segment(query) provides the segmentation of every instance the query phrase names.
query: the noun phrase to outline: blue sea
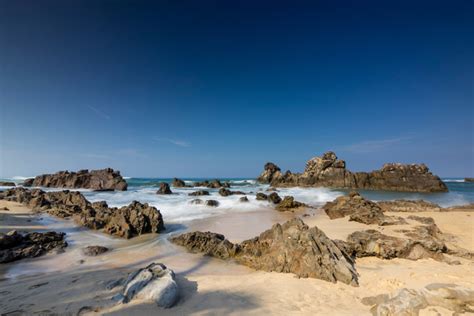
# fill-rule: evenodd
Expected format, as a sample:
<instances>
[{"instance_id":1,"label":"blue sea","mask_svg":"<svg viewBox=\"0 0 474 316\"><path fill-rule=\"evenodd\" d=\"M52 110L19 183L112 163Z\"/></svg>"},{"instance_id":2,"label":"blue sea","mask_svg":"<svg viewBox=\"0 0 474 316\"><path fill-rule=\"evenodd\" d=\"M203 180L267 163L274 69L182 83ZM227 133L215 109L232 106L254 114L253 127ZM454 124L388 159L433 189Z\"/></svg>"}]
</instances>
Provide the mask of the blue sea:
<instances>
[{"instance_id":1,"label":"blue sea","mask_svg":"<svg viewBox=\"0 0 474 316\"><path fill-rule=\"evenodd\" d=\"M171 188L174 194L168 195L160 195L156 194L160 182L166 182L171 183L172 179L168 178L138 178L126 177L129 186L127 191L109 192L95 192L83 189L79 190L91 201L105 200L111 206L124 206L135 200L153 205L159 209L168 222L181 223L196 219L204 218L229 212L247 212L270 208L267 201L258 201L251 196L257 192L266 190L268 185L257 184L255 179L235 178L221 178L220 181L229 181L231 185L231 190L240 190L249 194L249 203L243 203L239 201L240 195L225 197L220 196L217 189L205 189L211 191L209 196L199 197L204 200L211 199L219 201L219 207L210 207L203 205L198 205L189 203L197 197L187 195L198 188ZM422 199L436 203L444 207L474 203L474 183L465 182L459 178L443 178L450 191L446 193L413 193L378 191L359 191L362 195L369 199L377 201L399 199L411 199L415 200ZM340 196L346 194L347 190L320 188L278 188L280 196L291 195L297 200L315 206L319 206ZM185 182L190 184L195 181L207 180L203 178L182 178ZM9 179L19 183L23 178L17 177ZM57 189L49 189L42 188L46 190L59 190Z\"/></svg>"}]
</instances>

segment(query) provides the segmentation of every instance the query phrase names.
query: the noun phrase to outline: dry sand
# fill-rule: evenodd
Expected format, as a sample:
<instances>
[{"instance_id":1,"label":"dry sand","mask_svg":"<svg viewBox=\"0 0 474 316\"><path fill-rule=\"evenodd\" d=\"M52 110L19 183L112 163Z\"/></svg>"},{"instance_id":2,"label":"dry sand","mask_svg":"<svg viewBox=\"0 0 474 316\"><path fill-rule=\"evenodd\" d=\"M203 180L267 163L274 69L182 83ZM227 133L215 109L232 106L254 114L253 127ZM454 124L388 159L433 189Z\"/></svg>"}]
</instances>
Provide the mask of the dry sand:
<instances>
[{"instance_id":1,"label":"dry sand","mask_svg":"<svg viewBox=\"0 0 474 316\"><path fill-rule=\"evenodd\" d=\"M403 287L418 289L432 283L451 283L474 289L474 261L458 258L460 265L451 265L429 259L414 261L401 259L385 260L374 258L357 259L356 268L360 275L360 287L354 287L339 283L335 284L315 279L299 279L290 274L271 273L253 270L233 263L189 253L183 249L169 243L165 236L147 235L128 241L113 238L79 228L69 221L53 220L44 215L34 215L26 208L16 203L0 201L0 207L7 206L11 211L0 211L0 231L4 232L15 229L24 231L66 228L70 244L64 254L47 256L0 265L0 313L8 315L23 314L59 314L156 315L260 315L264 314L279 315L303 314L308 315L370 315L370 307L361 303L362 298L379 294L392 293ZM107 290L106 286L111 281L125 277L128 273L153 261L163 263L175 271L181 294L179 302L171 309L157 311L157 307L151 302L137 302L125 305L114 305L111 298L119 289ZM186 227L179 225L167 225L172 234L184 230L207 230L225 234L230 241L240 241L254 236L274 224L302 214L280 213L271 209L258 212L229 214L192 222ZM450 212L446 213L397 213L397 217L413 215L433 217L442 232L451 236L450 244L469 250L474 250L474 212ZM378 227L351 222L346 219L331 220L325 215L316 210L308 210L311 216L302 218L310 226L316 225L332 238L343 239L353 231ZM114 249L104 255L92 258L83 256L79 248L91 244L105 245ZM449 315L453 312L439 307L422 310L421 315ZM397 234L394 230L420 224L410 220L408 225L381 228L385 234Z\"/></svg>"}]
</instances>

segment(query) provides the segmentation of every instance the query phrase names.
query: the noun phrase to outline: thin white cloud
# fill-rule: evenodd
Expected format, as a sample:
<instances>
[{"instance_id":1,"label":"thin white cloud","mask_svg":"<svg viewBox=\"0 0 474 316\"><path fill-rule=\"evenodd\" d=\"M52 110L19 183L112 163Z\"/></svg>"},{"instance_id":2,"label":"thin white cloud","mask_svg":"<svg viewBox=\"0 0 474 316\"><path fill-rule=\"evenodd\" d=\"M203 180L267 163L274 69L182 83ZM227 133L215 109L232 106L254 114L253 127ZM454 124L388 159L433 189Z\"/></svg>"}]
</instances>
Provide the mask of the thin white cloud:
<instances>
[{"instance_id":1,"label":"thin white cloud","mask_svg":"<svg viewBox=\"0 0 474 316\"><path fill-rule=\"evenodd\" d=\"M101 110L89 105L87 107L94 112L99 116L108 120L110 120L111 117L107 114L102 111Z\"/></svg>"},{"instance_id":2,"label":"thin white cloud","mask_svg":"<svg viewBox=\"0 0 474 316\"><path fill-rule=\"evenodd\" d=\"M378 140L368 140L355 143L348 145L342 147L341 150L349 152L360 153L369 153L378 151L389 148L389 147L402 144L411 139L411 137L401 137L399 138L394 138Z\"/></svg>"},{"instance_id":3,"label":"thin white cloud","mask_svg":"<svg viewBox=\"0 0 474 316\"><path fill-rule=\"evenodd\" d=\"M188 142L183 140L174 139L164 138L154 138L154 140L161 142L167 142L177 146L184 147L189 147L192 145Z\"/></svg>"}]
</instances>

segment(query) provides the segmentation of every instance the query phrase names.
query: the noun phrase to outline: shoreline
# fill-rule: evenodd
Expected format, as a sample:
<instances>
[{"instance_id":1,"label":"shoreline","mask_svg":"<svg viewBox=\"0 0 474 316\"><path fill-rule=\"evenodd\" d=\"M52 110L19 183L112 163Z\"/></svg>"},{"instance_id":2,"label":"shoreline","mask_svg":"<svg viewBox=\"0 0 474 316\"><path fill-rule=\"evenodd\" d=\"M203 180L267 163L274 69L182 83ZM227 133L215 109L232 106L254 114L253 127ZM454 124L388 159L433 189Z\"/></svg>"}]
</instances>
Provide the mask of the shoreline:
<instances>
[{"instance_id":1,"label":"shoreline","mask_svg":"<svg viewBox=\"0 0 474 316\"><path fill-rule=\"evenodd\" d=\"M81 244L73 243L67 248L65 253L18 261L0 266L0 291L6 298L0 304L1 313L17 311L30 312L39 311L57 313L73 313L123 315L131 313L152 313L157 311L155 304L148 302L135 302L124 305L114 305L111 299L118 289L110 291L105 288L108 283L126 276L130 272L151 262L161 262L175 271L181 294L180 301L170 309L159 311L164 315L184 314L203 315L212 313L223 314L283 314L294 313L323 315L333 313L344 315L358 314L369 315L371 306L365 305L360 301L365 297L393 293L403 287L418 289L432 283L453 283L474 289L474 281L467 278L474 266L474 261L456 257L461 265L450 265L430 259L414 261L402 259L384 260L372 257L356 259L356 267L360 277L360 287L351 287L339 282L335 284L316 279L299 279L291 274L257 271L234 263L190 253L166 240L169 235L181 231L171 223L172 230L161 235L145 235L129 240L122 240L106 236L102 239L113 244L111 251L97 257L83 257L79 251ZM276 222L285 222L289 217L302 216L306 212L292 213L282 213L270 209L256 212L228 213L189 222L185 230L207 230L223 234L232 241L236 242L256 236ZM474 247L472 237L466 228L474 227L473 212L463 212L408 213L396 214L405 217L415 214L432 217L444 233L454 236L453 243L472 251ZM374 227L350 221L345 218L331 220L318 210L312 209L308 212L317 214L301 218L308 226L319 226L330 238L342 239L351 231L372 228L379 228L386 233L394 231L395 227ZM14 227L25 227L29 229L46 228L38 215L33 215L28 209L13 202L0 201L0 206L8 206L11 211L0 211L2 216L9 213L11 220L2 221L2 232ZM58 269L26 275L17 274L14 279L4 279L7 272L45 267L51 265ZM76 240L100 233L73 227ZM73 221L58 220L64 225ZM51 303L50 297L59 298ZM86 261L81 264L77 262L81 259ZM95 244L102 244L96 240Z\"/></svg>"}]
</instances>

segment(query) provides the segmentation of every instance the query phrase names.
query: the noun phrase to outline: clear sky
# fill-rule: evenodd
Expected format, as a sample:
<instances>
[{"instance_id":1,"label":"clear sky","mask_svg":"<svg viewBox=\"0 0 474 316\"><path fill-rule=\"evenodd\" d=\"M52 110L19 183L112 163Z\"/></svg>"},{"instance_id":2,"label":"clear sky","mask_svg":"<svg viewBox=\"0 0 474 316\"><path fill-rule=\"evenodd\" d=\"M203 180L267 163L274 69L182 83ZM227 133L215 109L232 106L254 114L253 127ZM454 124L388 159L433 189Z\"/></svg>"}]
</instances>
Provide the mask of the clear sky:
<instances>
[{"instance_id":1,"label":"clear sky","mask_svg":"<svg viewBox=\"0 0 474 316\"><path fill-rule=\"evenodd\" d=\"M0 0L0 176L29 176L66 169L114 167L127 176L190 177L254 177L261 171L265 162L274 161L284 170L301 171L309 158L333 149L355 171L379 169L384 162L425 162L433 172L442 176L473 176L474 60L474 5L473 1L232 1L14 1Z\"/></svg>"}]
</instances>

